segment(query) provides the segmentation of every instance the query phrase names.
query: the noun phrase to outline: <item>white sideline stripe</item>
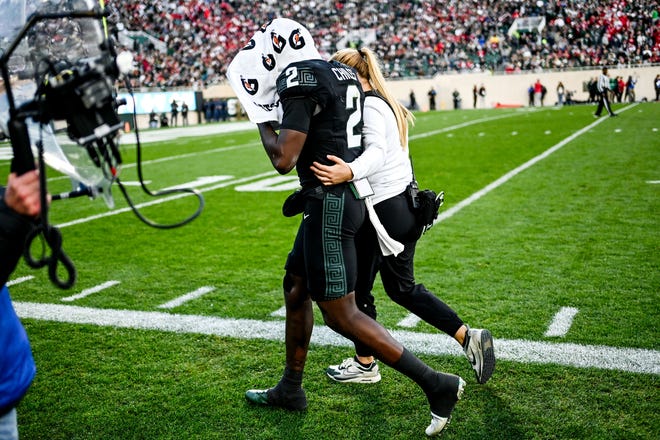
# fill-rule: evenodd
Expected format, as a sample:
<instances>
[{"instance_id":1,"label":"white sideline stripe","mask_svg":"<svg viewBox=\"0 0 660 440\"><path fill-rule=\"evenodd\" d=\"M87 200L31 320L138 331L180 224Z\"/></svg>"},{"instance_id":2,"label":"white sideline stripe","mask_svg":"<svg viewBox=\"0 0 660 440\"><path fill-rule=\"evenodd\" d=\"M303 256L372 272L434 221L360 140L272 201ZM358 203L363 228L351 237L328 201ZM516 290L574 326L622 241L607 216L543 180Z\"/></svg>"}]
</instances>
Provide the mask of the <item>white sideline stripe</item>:
<instances>
[{"instance_id":1,"label":"white sideline stripe","mask_svg":"<svg viewBox=\"0 0 660 440\"><path fill-rule=\"evenodd\" d=\"M93 220L116 215L126 212L131 212L132 210L129 206L111 211L82 218L56 225L60 229L66 227L88 222ZM233 180L224 182L219 184L197 190L200 192L205 192L225 187L237 183L241 183L266 176L274 175L276 171L270 171L268 172ZM138 209L171 201L184 197L189 197L193 195L188 192L157 199L150 202L147 202L136 205Z\"/></svg>"},{"instance_id":2,"label":"white sideline stripe","mask_svg":"<svg viewBox=\"0 0 660 440\"><path fill-rule=\"evenodd\" d=\"M660 184L660 180L649 180L651 181L647 181L646 183L651 184Z\"/></svg>"},{"instance_id":3,"label":"white sideline stripe","mask_svg":"<svg viewBox=\"0 0 660 440\"><path fill-rule=\"evenodd\" d=\"M562 307L558 313L554 316L553 320L550 325L544 336L549 337L562 337L566 335L572 326L573 320L579 311L577 308L567 307Z\"/></svg>"},{"instance_id":4,"label":"white sideline stripe","mask_svg":"<svg viewBox=\"0 0 660 440\"><path fill-rule=\"evenodd\" d=\"M189 157L197 157L204 155L218 153L256 146L261 146L261 143L250 143L246 144L242 144L233 146L217 148L209 150L202 151L195 153L187 153L156 159L149 160L140 162L142 166L183 159ZM50 178L48 178L47 182L71 178L67 175ZM122 170L137 167L136 163L122 164ZM126 181L122 183L126 185Z\"/></svg>"},{"instance_id":5,"label":"white sideline stripe","mask_svg":"<svg viewBox=\"0 0 660 440\"><path fill-rule=\"evenodd\" d=\"M17 278L7 282L6 285L8 287L18 284L22 283L23 282L28 281L34 278L34 276L30 275L26 276L25 276Z\"/></svg>"},{"instance_id":6,"label":"white sideline stripe","mask_svg":"<svg viewBox=\"0 0 660 440\"><path fill-rule=\"evenodd\" d=\"M109 309L100 309L67 305L23 302L15 302L14 306L18 315L24 319L33 319L75 324L86 324L124 328L213 335L243 339L260 339L283 342L285 321L265 321L155 312ZM660 375L660 351L646 349L624 348L566 343L554 343L517 340L495 339L494 344L497 359L517 362L561 365L578 368L591 368ZM453 339L444 334L429 334L416 332L390 330L391 335L413 352L434 355L464 356L461 348ZM343 347L353 347L351 342L325 326L318 325L314 327L311 340L313 344Z\"/></svg>"},{"instance_id":7,"label":"white sideline stripe","mask_svg":"<svg viewBox=\"0 0 660 440\"><path fill-rule=\"evenodd\" d=\"M171 309L187 302L198 298L202 296L215 290L215 287L203 286L193 291L158 306L158 308Z\"/></svg>"},{"instance_id":8,"label":"white sideline stripe","mask_svg":"<svg viewBox=\"0 0 660 440\"><path fill-rule=\"evenodd\" d=\"M120 283L121 282L116 280L112 280L101 284L88 289L86 289L77 294L70 296L61 298L61 301L69 302L86 297L94 293L96 293L109 288Z\"/></svg>"},{"instance_id":9,"label":"white sideline stripe","mask_svg":"<svg viewBox=\"0 0 660 440\"><path fill-rule=\"evenodd\" d=\"M411 140L428 137L450 131L481 123L510 117L519 115L517 113L509 113L492 117L488 117L466 121L466 122L435 130L423 133L412 135L408 138Z\"/></svg>"},{"instance_id":10,"label":"white sideline stripe","mask_svg":"<svg viewBox=\"0 0 660 440\"><path fill-rule=\"evenodd\" d=\"M410 313L403 319L396 324L401 327L411 328L416 326L421 320L421 318L420 318L414 314Z\"/></svg>"},{"instance_id":11,"label":"white sideline stripe","mask_svg":"<svg viewBox=\"0 0 660 440\"><path fill-rule=\"evenodd\" d=\"M608 120L608 118L600 118L564 139L544 152L505 174L499 178L455 205L440 213L434 223L438 223L451 217L465 207L471 204L517 175L526 170L540 161L546 158L570 142L604 121ZM633 104L620 110L619 113L634 107L639 104Z\"/></svg>"},{"instance_id":12,"label":"white sideline stripe","mask_svg":"<svg viewBox=\"0 0 660 440\"><path fill-rule=\"evenodd\" d=\"M286 306L282 306L282 307L275 311L270 314L270 316L275 317L281 317L285 318L286 316Z\"/></svg>"}]
</instances>

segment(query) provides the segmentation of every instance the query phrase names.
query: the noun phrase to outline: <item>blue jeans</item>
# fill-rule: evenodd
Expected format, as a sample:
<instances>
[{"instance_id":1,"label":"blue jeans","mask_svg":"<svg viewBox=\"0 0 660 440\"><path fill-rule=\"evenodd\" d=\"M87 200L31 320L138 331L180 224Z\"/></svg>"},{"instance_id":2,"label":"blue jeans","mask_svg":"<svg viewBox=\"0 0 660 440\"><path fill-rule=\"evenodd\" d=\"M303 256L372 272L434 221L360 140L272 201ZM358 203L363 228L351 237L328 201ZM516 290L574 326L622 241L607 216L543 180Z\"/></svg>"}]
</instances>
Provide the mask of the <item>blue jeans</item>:
<instances>
[{"instance_id":1,"label":"blue jeans","mask_svg":"<svg viewBox=\"0 0 660 440\"><path fill-rule=\"evenodd\" d=\"M6 414L0 418L0 440L18 440L19 436L18 437L17 420L16 409L14 408Z\"/></svg>"}]
</instances>

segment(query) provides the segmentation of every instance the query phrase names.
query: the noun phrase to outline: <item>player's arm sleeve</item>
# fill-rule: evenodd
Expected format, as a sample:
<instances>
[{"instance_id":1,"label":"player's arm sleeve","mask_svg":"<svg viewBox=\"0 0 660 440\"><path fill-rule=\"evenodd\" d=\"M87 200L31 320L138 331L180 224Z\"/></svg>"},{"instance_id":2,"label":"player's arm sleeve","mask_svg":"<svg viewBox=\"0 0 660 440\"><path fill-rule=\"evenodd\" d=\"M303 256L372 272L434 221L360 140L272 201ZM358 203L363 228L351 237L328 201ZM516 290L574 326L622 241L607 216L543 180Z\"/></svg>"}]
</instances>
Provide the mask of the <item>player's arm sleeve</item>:
<instances>
[{"instance_id":1,"label":"player's arm sleeve","mask_svg":"<svg viewBox=\"0 0 660 440\"><path fill-rule=\"evenodd\" d=\"M281 98L283 114L281 128L299 131L304 133L308 133L310 122L316 107L315 101L305 96L297 96L289 97L285 96Z\"/></svg>"},{"instance_id":2,"label":"player's arm sleeve","mask_svg":"<svg viewBox=\"0 0 660 440\"><path fill-rule=\"evenodd\" d=\"M386 103L379 98L366 99L363 116L363 121L362 142L365 150L361 155L348 165L351 169L353 173L353 180L357 180L366 177L368 177L383 166L386 158L387 142L385 136L386 131L385 112L391 112ZM382 102L383 105L377 105Z\"/></svg>"}]
</instances>

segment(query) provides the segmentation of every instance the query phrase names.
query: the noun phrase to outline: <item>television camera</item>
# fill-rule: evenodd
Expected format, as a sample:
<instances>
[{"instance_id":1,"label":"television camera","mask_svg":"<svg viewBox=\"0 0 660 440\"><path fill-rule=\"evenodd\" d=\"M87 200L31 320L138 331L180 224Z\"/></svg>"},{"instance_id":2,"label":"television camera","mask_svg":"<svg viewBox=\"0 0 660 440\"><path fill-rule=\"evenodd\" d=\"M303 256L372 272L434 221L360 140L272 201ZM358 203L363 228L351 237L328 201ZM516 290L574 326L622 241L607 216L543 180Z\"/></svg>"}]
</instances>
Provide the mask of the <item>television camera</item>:
<instances>
[{"instance_id":1,"label":"television camera","mask_svg":"<svg viewBox=\"0 0 660 440\"><path fill-rule=\"evenodd\" d=\"M123 124L116 109L125 102L118 102L114 84L127 76L132 64L132 55L127 52L117 55L112 39L107 36L108 10L94 5L91 0L50 1L46 0L0 0L0 69L2 76L0 94L4 92L6 103L0 98L0 130L10 140L13 153L11 171L21 174L39 167L41 188L42 213L27 241L24 251L25 263L34 268L48 267L50 280L60 288L70 288L76 281L76 268L62 249L61 231L49 223L46 180L46 164L80 182L79 188L69 193L53 195L52 200L83 196L102 196L110 209L114 207L110 186L116 182L137 217L149 226L166 229L185 225L202 212L204 201L197 189L179 188L153 192L146 187L142 178L139 133L136 125L138 176L143 190L152 197L177 192L189 192L198 198L199 206L196 212L183 221L173 224L160 224L147 219L137 210L119 179L122 160L119 147L119 137ZM68 138L76 144L62 149L55 136L57 124L64 125ZM31 253L32 241L40 236L50 249L50 254L44 249L41 257L35 258ZM60 278L58 263L64 267L67 277ZM130 80L125 83L130 92Z\"/></svg>"}]
</instances>

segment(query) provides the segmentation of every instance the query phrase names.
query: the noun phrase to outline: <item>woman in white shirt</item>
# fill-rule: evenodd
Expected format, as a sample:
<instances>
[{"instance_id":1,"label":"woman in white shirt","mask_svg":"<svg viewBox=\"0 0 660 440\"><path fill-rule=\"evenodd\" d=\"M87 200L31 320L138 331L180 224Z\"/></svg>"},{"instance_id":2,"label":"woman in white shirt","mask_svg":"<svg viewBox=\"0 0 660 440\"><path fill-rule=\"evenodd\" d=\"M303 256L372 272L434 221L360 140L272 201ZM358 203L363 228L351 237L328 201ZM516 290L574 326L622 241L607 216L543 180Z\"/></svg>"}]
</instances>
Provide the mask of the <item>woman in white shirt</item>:
<instances>
[{"instance_id":1,"label":"woman in white shirt","mask_svg":"<svg viewBox=\"0 0 660 440\"><path fill-rule=\"evenodd\" d=\"M390 298L428 323L453 337L461 344L474 370L478 383L484 383L491 377L495 362L492 337L489 331L484 329L470 329L449 306L439 299L423 285L414 281L414 256L416 244L421 235L422 228L416 222L406 196L406 187L414 179L408 149L408 124L414 123L414 116L394 98L387 88L376 56L368 48L340 50L331 58L355 68L366 95L363 116L364 123L363 134L364 153L350 164L334 156L328 156L335 164L330 167L316 162L312 168L323 184L330 185L366 177L375 192L371 199L380 222L391 238L402 243L405 248L396 255L382 255L376 232L373 228L363 235L359 248L365 253L360 256L356 301L361 311L376 319L376 310L371 290L379 269L385 290ZM377 364L367 349L356 345L356 356L328 368L327 373L331 379L341 382L373 383L381 380Z\"/></svg>"}]
</instances>

